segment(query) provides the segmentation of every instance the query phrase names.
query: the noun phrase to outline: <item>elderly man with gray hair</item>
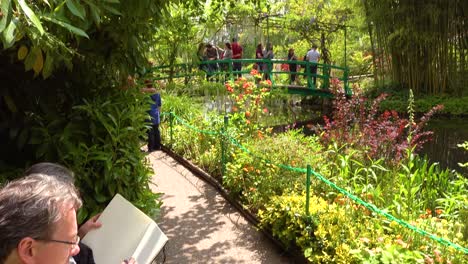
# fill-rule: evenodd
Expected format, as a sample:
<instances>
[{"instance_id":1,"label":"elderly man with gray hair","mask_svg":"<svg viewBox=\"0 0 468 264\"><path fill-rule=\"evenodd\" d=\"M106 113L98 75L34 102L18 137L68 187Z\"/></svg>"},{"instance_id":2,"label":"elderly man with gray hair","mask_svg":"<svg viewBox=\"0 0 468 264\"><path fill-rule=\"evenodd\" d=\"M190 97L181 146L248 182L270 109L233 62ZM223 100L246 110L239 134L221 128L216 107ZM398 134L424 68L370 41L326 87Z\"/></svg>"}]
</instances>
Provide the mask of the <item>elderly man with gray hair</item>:
<instances>
[{"instance_id":1,"label":"elderly man with gray hair","mask_svg":"<svg viewBox=\"0 0 468 264\"><path fill-rule=\"evenodd\" d=\"M73 256L77 256L80 252L80 246L86 246L80 243L80 235L84 235L89 231L100 226L95 215L78 230L76 214L82 203L78 193L73 183L73 172L58 164L45 162L33 165L26 172L24 177L9 183L0 190L0 264L56 264L75 263ZM92 251L90 258L81 258L83 263L94 262L92 258ZM136 264L135 259L131 258L121 263Z\"/></svg>"},{"instance_id":2,"label":"elderly man with gray hair","mask_svg":"<svg viewBox=\"0 0 468 264\"><path fill-rule=\"evenodd\" d=\"M69 258L79 253L80 249L78 245L79 241L76 216L76 212L83 204L73 184L42 174L33 174L9 183L0 190L0 263L11 264L31 264L36 263L61 264L68 263Z\"/></svg>"}]
</instances>

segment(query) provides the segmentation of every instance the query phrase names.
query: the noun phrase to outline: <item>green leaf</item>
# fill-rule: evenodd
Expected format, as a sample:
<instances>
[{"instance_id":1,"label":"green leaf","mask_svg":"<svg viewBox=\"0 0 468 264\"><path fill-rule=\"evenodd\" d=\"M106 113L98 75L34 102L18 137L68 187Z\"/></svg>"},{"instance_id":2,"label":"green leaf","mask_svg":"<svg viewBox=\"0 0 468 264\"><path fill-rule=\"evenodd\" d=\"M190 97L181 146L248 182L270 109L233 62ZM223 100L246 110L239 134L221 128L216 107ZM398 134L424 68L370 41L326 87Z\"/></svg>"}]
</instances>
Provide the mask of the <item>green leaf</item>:
<instances>
[{"instance_id":1,"label":"green leaf","mask_svg":"<svg viewBox=\"0 0 468 264\"><path fill-rule=\"evenodd\" d=\"M88 212L86 208L86 207L82 206L84 207L81 207L79 211L78 210L77 220L79 223L84 222L84 221L88 216Z\"/></svg>"},{"instance_id":2,"label":"green leaf","mask_svg":"<svg viewBox=\"0 0 468 264\"><path fill-rule=\"evenodd\" d=\"M108 200L107 197L99 193L96 193L95 195L96 201L100 202L98 203L103 203L107 201Z\"/></svg>"},{"instance_id":3,"label":"green leaf","mask_svg":"<svg viewBox=\"0 0 468 264\"><path fill-rule=\"evenodd\" d=\"M52 73L53 69L53 58L50 53L46 53L46 57L42 72L43 79L47 79Z\"/></svg>"},{"instance_id":4,"label":"green leaf","mask_svg":"<svg viewBox=\"0 0 468 264\"><path fill-rule=\"evenodd\" d=\"M64 22L51 17L45 16L41 17L48 21L52 22L61 26L69 30L77 35L84 37L89 39L89 37L86 33L86 32L81 29Z\"/></svg>"},{"instance_id":5,"label":"green leaf","mask_svg":"<svg viewBox=\"0 0 468 264\"><path fill-rule=\"evenodd\" d=\"M102 7L111 13L117 15L121 16L122 15L118 10L113 7L105 5L102 6Z\"/></svg>"},{"instance_id":6,"label":"green leaf","mask_svg":"<svg viewBox=\"0 0 468 264\"><path fill-rule=\"evenodd\" d=\"M51 6L48 0L41 0L48 5L50 8Z\"/></svg>"},{"instance_id":7,"label":"green leaf","mask_svg":"<svg viewBox=\"0 0 468 264\"><path fill-rule=\"evenodd\" d=\"M4 49L8 49L8 48L12 47L15 42L15 37L16 23L16 19L15 19L11 21L10 22L7 28L3 32L3 45Z\"/></svg>"},{"instance_id":8,"label":"green leaf","mask_svg":"<svg viewBox=\"0 0 468 264\"><path fill-rule=\"evenodd\" d=\"M0 10L2 14L2 17L0 21L0 33L5 29L9 15L10 4L11 0L3 0L1 1Z\"/></svg>"},{"instance_id":9,"label":"green leaf","mask_svg":"<svg viewBox=\"0 0 468 264\"><path fill-rule=\"evenodd\" d=\"M118 0L103 0L104 2L113 3L120 3L120 1Z\"/></svg>"},{"instance_id":10,"label":"green leaf","mask_svg":"<svg viewBox=\"0 0 468 264\"><path fill-rule=\"evenodd\" d=\"M25 0L18 0L18 2L21 8L25 14L39 31L41 35L45 32L40 21L36 15L29 7L26 3Z\"/></svg>"},{"instance_id":11,"label":"green leaf","mask_svg":"<svg viewBox=\"0 0 468 264\"><path fill-rule=\"evenodd\" d=\"M20 133L17 140L17 145L18 149L22 150L27 142L28 138L28 131L25 129L20 132Z\"/></svg>"},{"instance_id":12,"label":"green leaf","mask_svg":"<svg viewBox=\"0 0 468 264\"><path fill-rule=\"evenodd\" d=\"M9 95L4 95L4 100L8 108L12 113L16 113L17 112L17 108L16 105L13 100Z\"/></svg>"},{"instance_id":13,"label":"green leaf","mask_svg":"<svg viewBox=\"0 0 468 264\"><path fill-rule=\"evenodd\" d=\"M98 7L94 4L93 3L86 0L84 0L89 6L93 19L97 26L99 26L101 22L100 11L99 7Z\"/></svg>"},{"instance_id":14,"label":"green leaf","mask_svg":"<svg viewBox=\"0 0 468 264\"><path fill-rule=\"evenodd\" d=\"M78 2L73 1L75 0L67 0L66 3L67 6L71 13L79 17L83 20L85 20L85 17L86 13L85 8Z\"/></svg>"},{"instance_id":15,"label":"green leaf","mask_svg":"<svg viewBox=\"0 0 468 264\"><path fill-rule=\"evenodd\" d=\"M32 69L35 62L36 58L37 55L40 50L37 46L34 46L29 53L26 58L24 63L25 67L25 71L28 71Z\"/></svg>"}]
</instances>

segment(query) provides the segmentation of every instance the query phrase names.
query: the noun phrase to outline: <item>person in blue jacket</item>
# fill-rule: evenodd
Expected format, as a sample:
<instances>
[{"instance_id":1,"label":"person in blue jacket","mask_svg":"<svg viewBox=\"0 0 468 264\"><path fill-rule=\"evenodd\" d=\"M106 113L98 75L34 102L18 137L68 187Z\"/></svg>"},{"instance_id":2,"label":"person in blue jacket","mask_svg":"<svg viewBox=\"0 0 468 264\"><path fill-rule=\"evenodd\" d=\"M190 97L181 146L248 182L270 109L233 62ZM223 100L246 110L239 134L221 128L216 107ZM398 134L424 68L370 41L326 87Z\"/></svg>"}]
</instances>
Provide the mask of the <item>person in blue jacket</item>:
<instances>
[{"instance_id":1,"label":"person in blue jacket","mask_svg":"<svg viewBox=\"0 0 468 264\"><path fill-rule=\"evenodd\" d=\"M150 152L161 149L161 139L159 127L160 121L160 112L162 104L161 97L160 95L154 87L152 87L152 82L149 80L145 80L146 87L141 89L142 92L149 93L151 94L150 97L152 99L152 103L149 112L150 117L151 115L151 120L149 120L151 128L148 132L148 152Z\"/></svg>"}]
</instances>

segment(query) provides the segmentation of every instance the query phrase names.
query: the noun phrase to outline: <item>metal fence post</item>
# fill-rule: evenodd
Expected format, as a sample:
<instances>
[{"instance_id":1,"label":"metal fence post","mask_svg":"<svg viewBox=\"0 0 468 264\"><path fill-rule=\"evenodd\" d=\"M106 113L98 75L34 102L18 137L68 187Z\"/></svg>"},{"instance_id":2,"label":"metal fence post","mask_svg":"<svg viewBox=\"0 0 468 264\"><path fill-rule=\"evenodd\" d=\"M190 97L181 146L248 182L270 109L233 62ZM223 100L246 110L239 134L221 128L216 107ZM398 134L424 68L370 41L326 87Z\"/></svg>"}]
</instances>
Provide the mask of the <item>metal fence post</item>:
<instances>
[{"instance_id":1,"label":"metal fence post","mask_svg":"<svg viewBox=\"0 0 468 264\"><path fill-rule=\"evenodd\" d=\"M222 178L225 174L226 166L226 145L225 143L226 139L226 135L228 123L228 119L229 119L227 115L225 115L224 118L224 122L223 126L221 130L222 131L221 138L221 161L222 169L221 173Z\"/></svg>"},{"instance_id":2,"label":"metal fence post","mask_svg":"<svg viewBox=\"0 0 468 264\"><path fill-rule=\"evenodd\" d=\"M309 210L310 196L310 186L311 170L311 166L309 165L307 165L307 169L306 186L306 216L309 216L310 214Z\"/></svg>"},{"instance_id":3,"label":"metal fence post","mask_svg":"<svg viewBox=\"0 0 468 264\"><path fill-rule=\"evenodd\" d=\"M174 114L171 110L170 115L170 146L172 149L173 139L173 124Z\"/></svg>"}]
</instances>

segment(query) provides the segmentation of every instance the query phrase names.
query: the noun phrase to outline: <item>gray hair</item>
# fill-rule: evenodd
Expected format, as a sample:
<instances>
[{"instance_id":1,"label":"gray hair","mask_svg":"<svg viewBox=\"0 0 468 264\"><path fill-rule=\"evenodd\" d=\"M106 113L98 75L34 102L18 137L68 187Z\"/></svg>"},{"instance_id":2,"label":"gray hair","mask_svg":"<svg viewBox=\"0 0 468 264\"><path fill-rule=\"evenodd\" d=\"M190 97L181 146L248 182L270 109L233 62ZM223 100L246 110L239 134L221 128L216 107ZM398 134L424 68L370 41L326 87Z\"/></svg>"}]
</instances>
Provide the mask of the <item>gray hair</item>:
<instances>
[{"instance_id":1,"label":"gray hair","mask_svg":"<svg viewBox=\"0 0 468 264\"><path fill-rule=\"evenodd\" d=\"M76 189L71 182L64 181L57 178L42 174L32 174L9 183L0 190L0 263L3 263L23 238L28 237L35 239L49 239L55 230L57 222L64 217L65 209L69 207L77 210L83 205Z\"/></svg>"},{"instance_id":2,"label":"gray hair","mask_svg":"<svg viewBox=\"0 0 468 264\"><path fill-rule=\"evenodd\" d=\"M25 175L23 176L27 176L33 174L45 174L49 176L55 177L68 182L72 182L73 184L74 178L74 174L72 171L65 167L61 165L56 163L46 162L41 162L33 165L25 171Z\"/></svg>"}]
</instances>

